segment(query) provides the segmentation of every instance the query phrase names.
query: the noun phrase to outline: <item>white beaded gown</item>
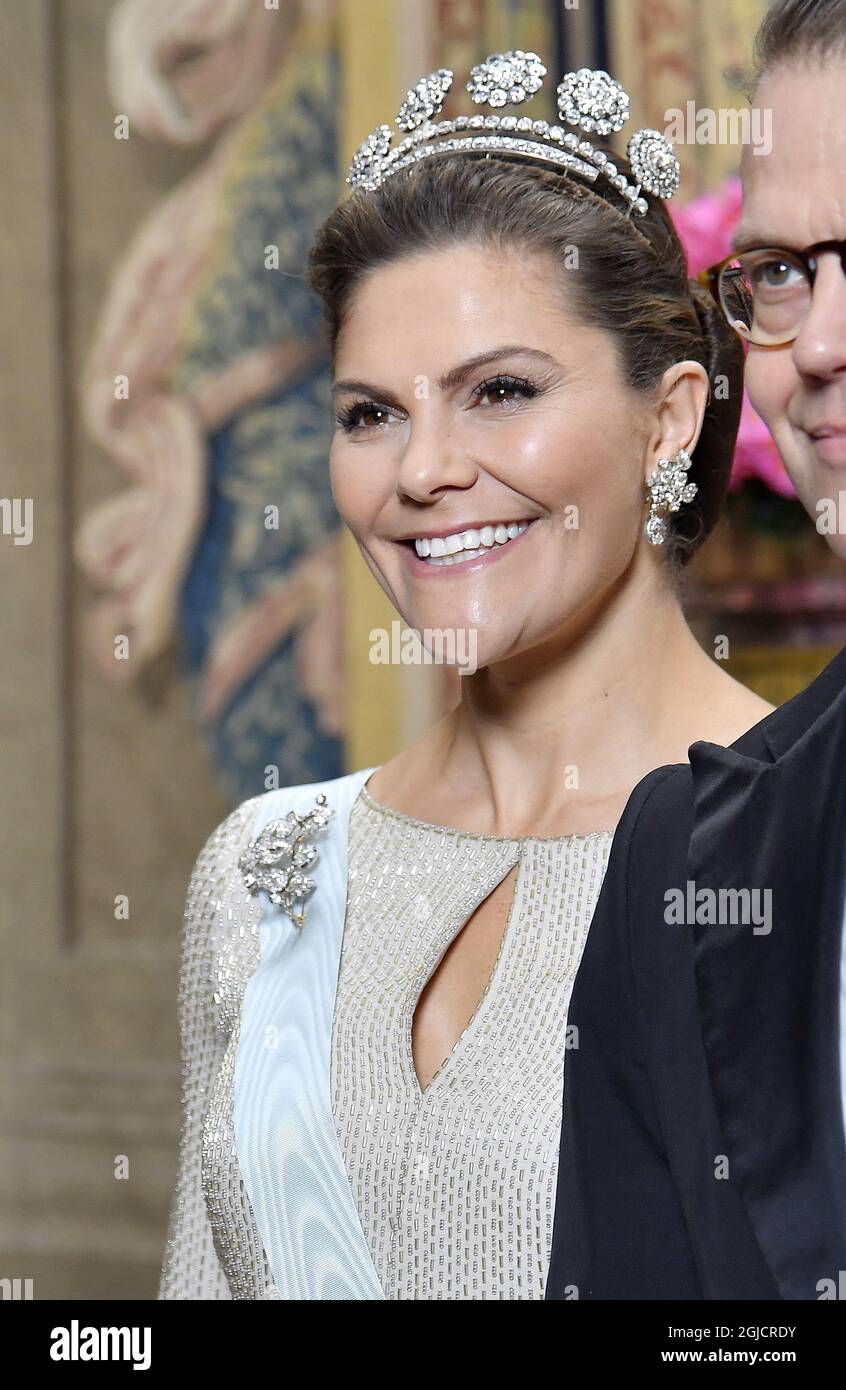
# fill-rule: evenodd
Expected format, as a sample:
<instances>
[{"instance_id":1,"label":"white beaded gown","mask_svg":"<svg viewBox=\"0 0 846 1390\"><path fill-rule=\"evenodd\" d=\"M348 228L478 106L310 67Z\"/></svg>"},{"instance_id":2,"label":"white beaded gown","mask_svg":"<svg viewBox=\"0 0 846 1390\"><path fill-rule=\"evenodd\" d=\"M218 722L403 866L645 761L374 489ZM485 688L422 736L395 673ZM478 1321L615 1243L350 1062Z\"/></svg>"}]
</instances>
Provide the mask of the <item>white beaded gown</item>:
<instances>
[{"instance_id":1,"label":"white beaded gown","mask_svg":"<svg viewBox=\"0 0 846 1390\"><path fill-rule=\"evenodd\" d=\"M182 1043L183 1113L178 1176L158 1297L170 1299L382 1298L392 1300L543 1299L552 1241L565 1059L569 997L611 848L612 832L514 840L445 828L378 805L367 790L368 770L300 791L348 792L337 903L337 953L326 960L323 1012L307 996L319 987L313 966L282 1008L272 1060L284 1088L306 1085L310 1093L274 1121L251 1060L248 983L273 948L259 899L246 892L237 862L263 816L285 814L285 791L245 801L210 837L194 868L186 904L179 997ZM424 1091L413 1066L410 1028L416 1002L449 944L473 910L518 865L508 924L489 982L468 1024ZM303 931L289 925L292 949L303 951L305 933L321 925L308 905ZM317 1089L325 1113L323 1130L303 1114ZM285 1037L289 1015L299 1010L305 1023L295 1037ZM260 1017L265 1065L269 1015Z\"/></svg>"}]
</instances>

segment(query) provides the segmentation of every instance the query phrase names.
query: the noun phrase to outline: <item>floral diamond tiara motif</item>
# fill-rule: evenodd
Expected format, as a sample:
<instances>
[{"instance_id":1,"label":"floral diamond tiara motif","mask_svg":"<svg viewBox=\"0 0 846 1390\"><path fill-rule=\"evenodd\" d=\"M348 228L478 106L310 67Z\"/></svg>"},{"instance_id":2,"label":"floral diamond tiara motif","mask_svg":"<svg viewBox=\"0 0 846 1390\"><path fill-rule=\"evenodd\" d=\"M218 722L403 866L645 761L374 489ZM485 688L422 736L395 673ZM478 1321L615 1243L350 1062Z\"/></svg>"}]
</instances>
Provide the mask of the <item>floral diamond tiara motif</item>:
<instances>
[{"instance_id":1,"label":"floral diamond tiara motif","mask_svg":"<svg viewBox=\"0 0 846 1390\"><path fill-rule=\"evenodd\" d=\"M408 91L396 117L397 128L409 133L395 146L391 126L382 123L361 143L352 160L346 182L354 189L376 190L389 176L423 158L457 152L495 151L546 162L593 184L599 179L607 179L629 204L629 212L641 216L649 210L643 192L666 199L673 197L680 184L680 165L666 137L655 129L642 129L629 138L627 155L636 183L629 182L604 151L577 134L577 130L604 136L620 130L629 119L630 97L606 71L583 68L566 74L556 89L559 124L511 115L463 115L451 120L435 121L455 78L451 69L439 69L424 77ZM547 70L537 53L515 50L490 56L472 69L466 87L475 104L496 108L518 105L534 96L542 87Z\"/></svg>"},{"instance_id":2,"label":"floral diamond tiara motif","mask_svg":"<svg viewBox=\"0 0 846 1390\"><path fill-rule=\"evenodd\" d=\"M291 810L286 817L271 821L239 857L239 868L247 891L255 897L262 890L267 893L271 902L283 908L298 927L303 928L306 910L296 912L295 904L314 891L317 883L304 872L317 859L317 850L308 840L325 827L333 813L324 794L316 796L315 807L301 816Z\"/></svg>"}]
</instances>

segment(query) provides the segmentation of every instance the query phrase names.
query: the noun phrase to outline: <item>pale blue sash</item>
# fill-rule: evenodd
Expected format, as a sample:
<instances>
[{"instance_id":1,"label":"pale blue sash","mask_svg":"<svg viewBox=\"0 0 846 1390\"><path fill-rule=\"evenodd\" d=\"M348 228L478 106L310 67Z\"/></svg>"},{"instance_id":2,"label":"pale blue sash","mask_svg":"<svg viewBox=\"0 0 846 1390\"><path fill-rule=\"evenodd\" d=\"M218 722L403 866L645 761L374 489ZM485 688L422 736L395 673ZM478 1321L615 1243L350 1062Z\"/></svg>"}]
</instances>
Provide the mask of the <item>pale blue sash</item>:
<instances>
[{"instance_id":1,"label":"pale blue sash","mask_svg":"<svg viewBox=\"0 0 846 1390\"><path fill-rule=\"evenodd\" d=\"M319 856L308 872L318 885L306 901L305 926L301 929L261 892L260 961L244 992L234 1080L234 1121L237 1158L278 1294L288 1300L376 1300L385 1298L361 1227L334 1126L330 1090L331 1032L346 912L348 820L353 803L373 767L334 780L281 790L263 797L249 837L254 840L267 823L292 811L304 814L322 791L335 815L313 840Z\"/></svg>"}]
</instances>

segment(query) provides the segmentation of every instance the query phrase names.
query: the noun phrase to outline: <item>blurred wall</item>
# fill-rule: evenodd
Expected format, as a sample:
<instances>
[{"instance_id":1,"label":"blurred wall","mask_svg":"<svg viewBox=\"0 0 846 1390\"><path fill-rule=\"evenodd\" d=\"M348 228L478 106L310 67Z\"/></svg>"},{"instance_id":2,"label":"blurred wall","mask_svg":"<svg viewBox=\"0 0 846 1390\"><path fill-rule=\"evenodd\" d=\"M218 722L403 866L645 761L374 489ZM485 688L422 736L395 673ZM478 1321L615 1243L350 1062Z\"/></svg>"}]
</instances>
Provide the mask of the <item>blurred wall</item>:
<instances>
[{"instance_id":1,"label":"blurred wall","mask_svg":"<svg viewBox=\"0 0 846 1390\"><path fill-rule=\"evenodd\" d=\"M0 257L3 369L0 375L1 495L33 500L34 527L28 546L0 535L2 675L0 679L0 736L2 743L0 887L2 1075L0 1102L0 1277L34 1278L34 1297L153 1297L164 1235L164 1214L174 1179L178 1104L178 1048L175 994L180 921L187 879L199 846L226 809L213 785L181 682L162 683L152 671L141 689L117 696L94 674L82 649L80 623L85 588L70 559L70 540L82 510L114 489L114 472L83 435L74 393L111 267L142 218L198 158L138 143L130 162L113 135L113 112L105 86L104 35L111 0L0 0L0 165L3 175ZM115 895L128 898L129 920L115 919ZM119 1155L128 1159L128 1178L114 1177Z\"/></svg>"}]
</instances>

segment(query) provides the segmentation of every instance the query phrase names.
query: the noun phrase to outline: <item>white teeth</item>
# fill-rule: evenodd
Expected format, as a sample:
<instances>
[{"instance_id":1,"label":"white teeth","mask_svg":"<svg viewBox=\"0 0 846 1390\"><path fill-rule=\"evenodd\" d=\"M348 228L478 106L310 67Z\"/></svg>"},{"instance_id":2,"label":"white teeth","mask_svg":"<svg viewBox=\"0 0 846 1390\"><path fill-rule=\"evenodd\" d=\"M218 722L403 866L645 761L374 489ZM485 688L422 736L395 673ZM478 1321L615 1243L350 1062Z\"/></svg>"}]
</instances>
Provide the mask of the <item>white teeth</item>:
<instances>
[{"instance_id":1,"label":"white teeth","mask_svg":"<svg viewBox=\"0 0 846 1390\"><path fill-rule=\"evenodd\" d=\"M421 538L414 541L417 555L433 564L445 564L462 563L479 557L496 545L503 545L514 539L528 528L529 522L523 521L507 524L487 525L477 529L471 528L463 532L444 537Z\"/></svg>"},{"instance_id":2,"label":"white teeth","mask_svg":"<svg viewBox=\"0 0 846 1390\"><path fill-rule=\"evenodd\" d=\"M438 558L429 558L427 563L434 566L460 565L474 559L482 557L489 552L489 548L481 547L475 550L466 551L453 555L448 555Z\"/></svg>"}]
</instances>

